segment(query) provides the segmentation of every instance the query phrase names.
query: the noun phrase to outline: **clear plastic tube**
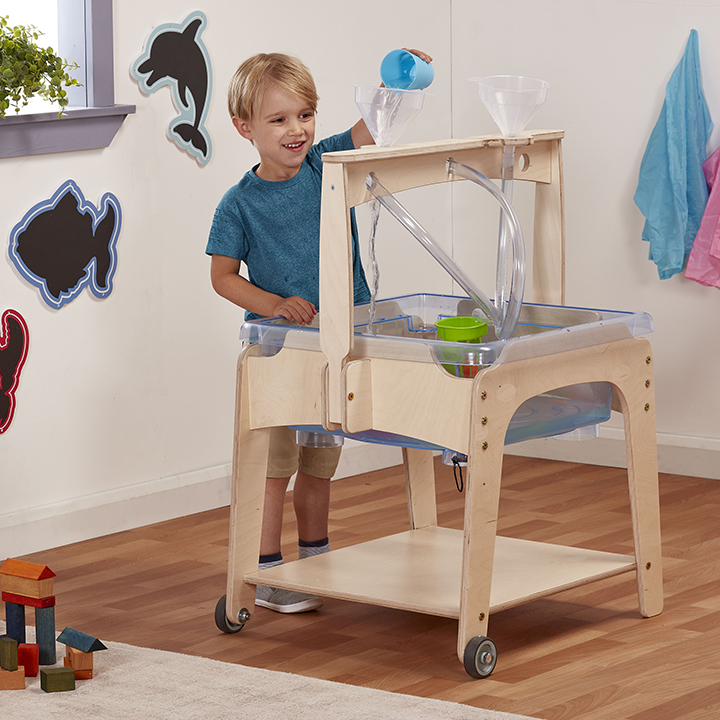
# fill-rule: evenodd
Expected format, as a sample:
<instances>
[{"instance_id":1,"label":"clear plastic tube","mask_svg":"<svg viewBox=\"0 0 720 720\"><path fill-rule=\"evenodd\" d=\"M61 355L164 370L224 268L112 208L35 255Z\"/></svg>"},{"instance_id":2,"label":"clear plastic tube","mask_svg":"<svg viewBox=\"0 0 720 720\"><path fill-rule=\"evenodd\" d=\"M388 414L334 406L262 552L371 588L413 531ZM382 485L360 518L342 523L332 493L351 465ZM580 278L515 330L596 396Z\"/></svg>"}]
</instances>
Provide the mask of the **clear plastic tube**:
<instances>
[{"instance_id":1,"label":"clear plastic tube","mask_svg":"<svg viewBox=\"0 0 720 720\"><path fill-rule=\"evenodd\" d=\"M503 218L504 212L501 208L498 235L498 247L496 276L495 305L500 311L507 301L507 279L509 266L510 238L508 231L508 225ZM508 202L512 206L513 194L515 151L515 145L503 145L501 184L501 189Z\"/></svg>"},{"instance_id":2,"label":"clear plastic tube","mask_svg":"<svg viewBox=\"0 0 720 720\"><path fill-rule=\"evenodd\" d=\"M465 165L456 162L451 158L446 163L447 172L462 177L482 186L492 194L500 204L503 211L502 216L510 236L513 253L513 259L509 295L506 301L497 309L502 318L500 328L496 333L499 338L507 338L511 337L515 329L521 310L524 293L526 266L524 238L518 217L514 209L504 194L494 183L481 173ZM509 269L509 256L504 266ZM502 252L501 246L498 254Z\"/></svg>"},{"instance_id":3,"label":"clear plastic tube","mask_svg":"<svg viewBox=\"0 0 720 720\"><path fill-rule=\"evenodd\" d=\"M503 210L502 218L507 227L513 250L513 260L509 298L496 307L422 226L371 173L366 178L366 186L370 193L400 222L404 225L452 277L493 323L498 338L508 338L512 336L519 317L523 299L525 279L525 251L523 235L517 215L503 194L491 180L473 169L449 159L446 164L447 172L473 181L488 190L499 202Z\"/></svg>"},{"instance_id":4,"label":"clear plastic tube","mask_svg":"<svg viewBox=\"0 0 720 720\"><path fill-rule=\"evenodd\" d=\"M406 228L452 277L493 323L496 329L500 327L502 319L492 302L486 296L433 238L417 220L408 213L405 209L383 185L379 182L374 174L370 173L366 178L366 186L370 193Z\"/></svg>"}]
</instances>

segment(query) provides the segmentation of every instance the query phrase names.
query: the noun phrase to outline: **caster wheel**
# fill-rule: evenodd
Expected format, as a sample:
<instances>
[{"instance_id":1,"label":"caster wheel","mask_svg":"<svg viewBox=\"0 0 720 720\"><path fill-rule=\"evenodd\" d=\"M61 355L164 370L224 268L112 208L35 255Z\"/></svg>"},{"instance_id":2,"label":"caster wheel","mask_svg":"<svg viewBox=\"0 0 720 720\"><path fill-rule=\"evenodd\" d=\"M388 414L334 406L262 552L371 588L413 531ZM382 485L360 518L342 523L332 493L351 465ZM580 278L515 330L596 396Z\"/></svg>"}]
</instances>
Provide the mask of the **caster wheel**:
<instances>
[{"instance_id":1,"label":"caster wheel","mask_svg":"<svg viewBox=\"0 0 720 720\"><path fill-rule=\"evenodd\" d=\"M481 636L476 636L469 641L465 649L464 656L464 666L466 671L471 677L478 678L487 678L493 671L497 661L497 649L495 643L487 637Z\"/></svg>"},{"instance_id":2,"label":"caster wheel","mask_svg":"<svg viewBox=\"0 0 720 720\"><path fill-rule=\"evenodd\" d=\"M234 634L240 631L244 627L244 623L240 624L235 624L229 621L226 612L226 597L224 594L218 601L215 610L215 622L218 629L227 634Z\"/></svg>"}]
</instances>

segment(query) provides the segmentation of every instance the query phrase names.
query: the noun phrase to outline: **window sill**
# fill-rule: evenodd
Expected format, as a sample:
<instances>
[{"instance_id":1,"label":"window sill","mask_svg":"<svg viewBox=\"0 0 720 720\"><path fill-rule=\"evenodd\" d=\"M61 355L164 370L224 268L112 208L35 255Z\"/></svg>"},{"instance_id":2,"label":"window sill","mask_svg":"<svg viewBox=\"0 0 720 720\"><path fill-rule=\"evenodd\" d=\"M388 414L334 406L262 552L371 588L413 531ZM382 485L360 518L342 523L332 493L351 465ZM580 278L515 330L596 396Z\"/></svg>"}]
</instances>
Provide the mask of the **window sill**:
<instances>
[{"instance_id":1,"label":"window sill","mask_svg":"<svg viewBox=\"0 0 720 720\"><path fill-rule=\"evenodd\" d=\"M17 157L49 153L73 151L108 147L128 114L135 114L135 106L119 104L107 107L68 108L62 118L58 118L57 112L34 113L7 117L0 120L0 158Z\"/></svg>"}]
</instances>

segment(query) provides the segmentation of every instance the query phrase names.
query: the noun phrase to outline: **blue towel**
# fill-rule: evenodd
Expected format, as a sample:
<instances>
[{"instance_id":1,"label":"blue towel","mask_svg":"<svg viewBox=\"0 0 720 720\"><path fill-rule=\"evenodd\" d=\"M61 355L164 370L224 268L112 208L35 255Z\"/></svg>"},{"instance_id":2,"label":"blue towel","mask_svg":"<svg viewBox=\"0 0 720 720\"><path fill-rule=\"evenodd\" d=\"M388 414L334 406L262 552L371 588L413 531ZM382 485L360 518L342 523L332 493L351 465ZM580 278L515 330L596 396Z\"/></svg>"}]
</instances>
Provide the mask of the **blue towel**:
<instances>
[{"instance_id":1,"label":"blue towel","mask_svg":"<svg viewBox=\"0 0 720 720\"><path fill-rule=\"evenodd\" d=\"M634 201L646 218L642 239L650 243L649 258L655 262L661 279L666 279L681 271L699 228L708 198L708 190L702 167L707 157L706 145L713 125L702 91L697 31L692 29L683 57L675 69L666 87L665 100L658 120L652 132L642 160Z\"/></svg>"}]
</instances>

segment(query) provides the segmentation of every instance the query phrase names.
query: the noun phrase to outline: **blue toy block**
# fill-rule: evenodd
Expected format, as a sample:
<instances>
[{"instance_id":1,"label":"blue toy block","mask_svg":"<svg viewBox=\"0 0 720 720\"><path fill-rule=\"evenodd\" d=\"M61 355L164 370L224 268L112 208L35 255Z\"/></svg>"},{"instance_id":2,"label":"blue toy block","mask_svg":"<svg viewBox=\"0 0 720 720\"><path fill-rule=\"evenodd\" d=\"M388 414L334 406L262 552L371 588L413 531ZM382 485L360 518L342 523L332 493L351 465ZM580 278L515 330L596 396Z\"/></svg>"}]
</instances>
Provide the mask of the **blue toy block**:
<instances>
[{"instance_id":1,"label":"blue toy block","mask_svg":"<svg viewBox=\"0 0 720 720\"><path fill-rule=\"evenodd\" d=\"M39 646L39 665L54 665L56 661L55 620L54 605L46 608L35 608L36 641Z\"/></svg>"},{"instance_id":2,"label":"blue toy block","mask_svg":"<svg viewBox=\"0 0 720 720\"><path fill-rule=\"evenodd\" d=\"M19 645L26 643L25 614L25 606L10 602L5 602L6 618L6 634L15 639Z\"/></svg>"},{"instance_id":3,"label":"blue toy block","mask_svg":"<svg viewBox=\"0 0 720 720\"><path fill-rule=\"evenodd\" d=\"M58 637L57 641L84 653L88 653L108 649L99 639L82 632L69 627L66 627Z\"/></svg>"}]
</instances>

